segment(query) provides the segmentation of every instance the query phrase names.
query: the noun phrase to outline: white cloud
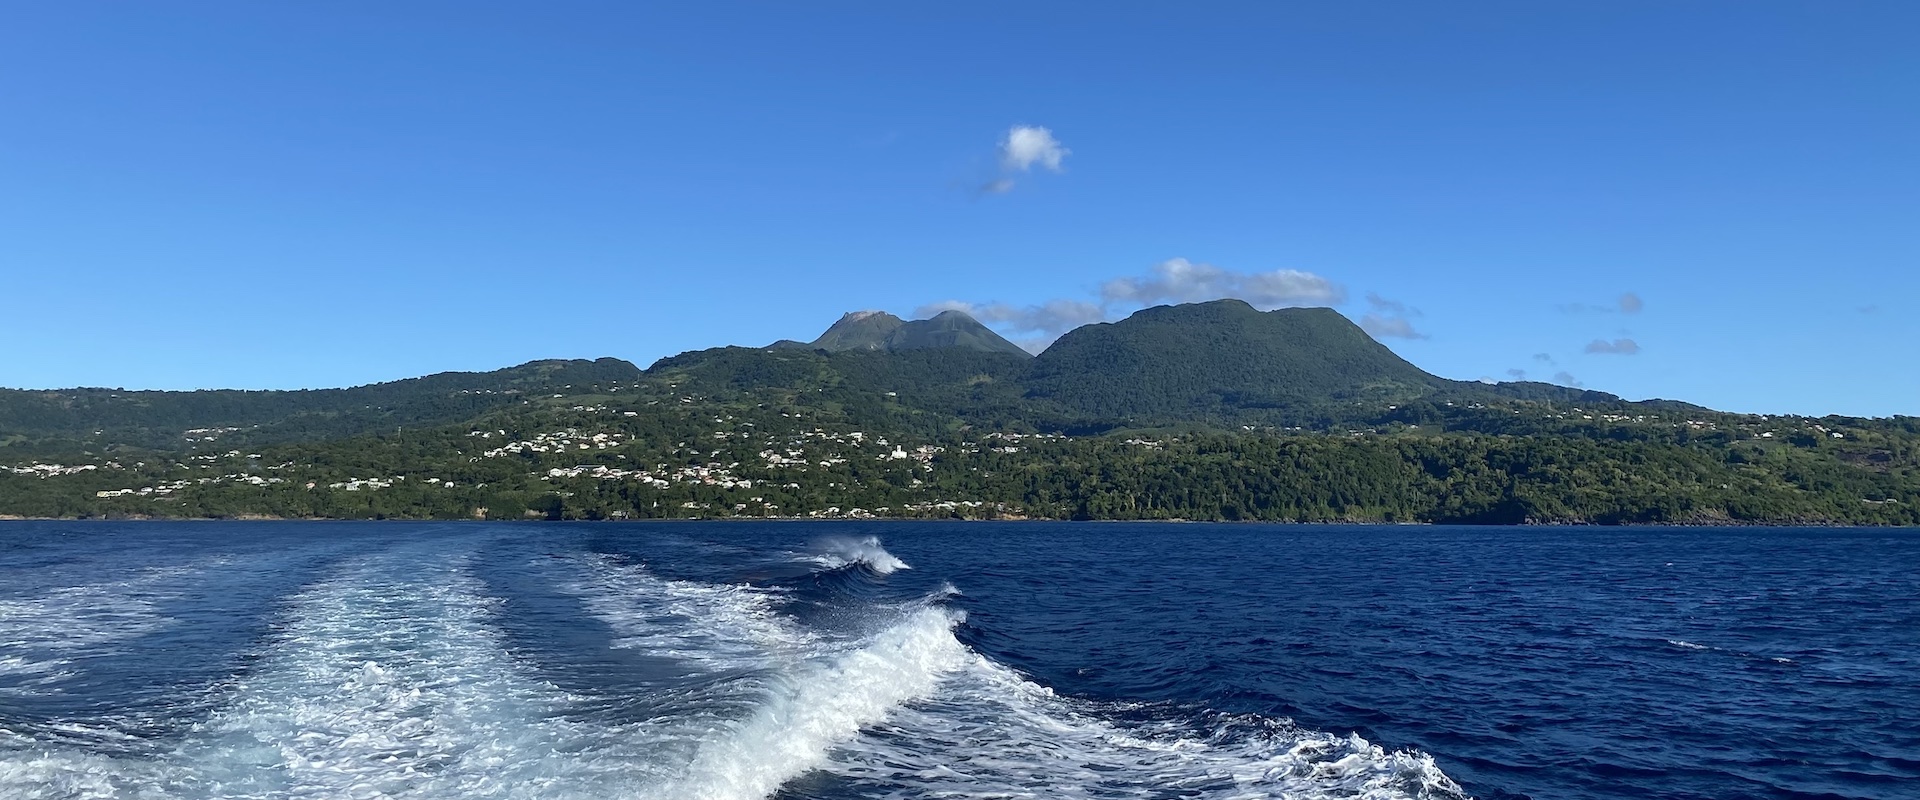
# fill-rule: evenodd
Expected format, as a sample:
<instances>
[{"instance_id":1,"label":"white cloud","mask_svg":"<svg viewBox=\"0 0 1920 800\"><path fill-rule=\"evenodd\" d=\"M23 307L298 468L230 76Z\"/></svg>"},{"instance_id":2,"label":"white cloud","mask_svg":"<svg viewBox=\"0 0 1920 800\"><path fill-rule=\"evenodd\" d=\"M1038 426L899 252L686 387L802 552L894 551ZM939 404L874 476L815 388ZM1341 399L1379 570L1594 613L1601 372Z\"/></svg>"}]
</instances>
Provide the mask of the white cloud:
<instances>
[{"instance_id":1,"label":"white cloud","mask_svg":"<svg viewBox=\"0 0 1920 800\"><path fill-rule=\"evenodd\" d=\"M1004 194L1011 191L1017 185L1016 176L1033 171L1036 166L1055 173L1063 171L1063 160L1072 153L1045 127L1025 125L1014 125L1004 135L998 147L999 175L979 186L977 190L980 194Z\"/></svg>"},{"instance_id":2,"label":"white cloud","mask_svg":"<svg viewBox=\"0 0 1920 800\"><path fill-rule=\"evenodd\" d=\"M1118 278L1103 284L1100 293L1104 305L1146 306L1165 303L1189 303L1235 297L1264 310L1292 306L1337 304L1345 299L1345 289L1323 277L1308 272L1286 269L1257 273L1232 272L1209 264L1195 263L1183 258L1173 258L1155 265L1148 275Z\"/></svg>"},{"instance_id":3,"label":"white cloud","mask_svg":"<svg viewBox=\"0 0 1920 800\"><path fill-rule=\"evenodd\" d=\"M1037 163L1051 171L1058 172L1062 170L1062 160L1072 152L1061 145L1048 128L1036 126L1014 125L1003 138L1000 148L1001 165L1009 172L1027 172Z\"/></svg>"},{"instance_id":4,"label":"white cloud","mask_svg":"<svg viewBox=\"0 0 1920 800\"><path fill-rule=\"evenodd\" d=\"M1596 339L1586 345L1584 352L1591 354L1603 354L1634 355L1640 352L1640 346L1631 338L1619 338L1611 341Z\"/></svg>"},{"instance_id":5,"label":"white cloud","mask_svg":"<svg viewBox=\"0 0 1920 800\"><path fill-rule=\"evenodd\" d=\"M1103 321L1107 318L1106 310L1096 304L1064 299L1056 299L1037 305L1019 306L1002 303L975 304L951 300L927 305L915 310L918 316L928 316L949 310L963 311L983 323L1002 325L1011 330L1026 332L1062 333L1085 324Z\"/></svg>"},{"instance_id":6,"label":"white cloud","mask_svg":"<svg viewBox=\"0 0 1920 800\"><path fill-rule=\"evenodd\" d=\"M1017 333L1013 340L1024 348L1037 353L1066 332L1086 324L1105 321L1108 317L1107 309L1093 303L1064 299L1056 299L1037 305L1020 306L1002 303L975 304L954 300L943 301L916 308L916 316L925 317L951 310L961 311L990 326Z\"/></svg>"},{"instance_id":7,"label":"white cloud","mask_svg":"<svg viewBox=\"0 0 1920 800\"><path fill-rule=\"evenodd\" d=\"M961 310L1001 332L1025 348L1037 352L1068 331L1086 324L1106 321L1149 305L1198 302L1232 298L1243 300L1264 311L1284 307L1338 304L1345 299L1345 288L1321 276L1293 269L1254 273L1237 272L1176 257L1155 265L1146 274L1112 279L1102 285L1095 299L1058 298L1034 305L970 302L950 300L925 305L916 310L916 316L929 316L947 310ZM1396 332L1391 321L1380 335L1425 338L1400 319L1404 332Z\"/></svg>"}]
</instances>

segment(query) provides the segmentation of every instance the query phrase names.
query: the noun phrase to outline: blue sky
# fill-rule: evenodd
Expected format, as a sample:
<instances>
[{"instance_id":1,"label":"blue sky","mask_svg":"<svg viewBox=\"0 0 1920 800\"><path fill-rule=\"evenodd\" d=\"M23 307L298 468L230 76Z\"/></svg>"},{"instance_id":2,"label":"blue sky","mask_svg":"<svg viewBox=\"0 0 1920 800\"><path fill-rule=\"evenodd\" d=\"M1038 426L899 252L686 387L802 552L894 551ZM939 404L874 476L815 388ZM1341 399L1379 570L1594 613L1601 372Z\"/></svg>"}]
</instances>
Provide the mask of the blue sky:
<instances>
[{"instance_id":1,"label":"blue sky","mask_svg":"<svg viewBox=\"0 0 1920 800\"><path fill-rule=\"evenodd\" d=\"M1758 2L1079 4L706 4L562 3L68 3L15 4L0 31L0 274L9 298L0 385L283 388L349 385L454 369L491 369L536 358L618 356L643 364L687 349L812 337L846 310L971 307L1023 342L1076 315L1120 316L1143 302L1236 293L1269 305L1331 303L1416 364L1445 377L1564 379L1634 398L1673 397L1743 412L1920 414L1920 317L1920 4Z\"/></svg>"}]
</instances>

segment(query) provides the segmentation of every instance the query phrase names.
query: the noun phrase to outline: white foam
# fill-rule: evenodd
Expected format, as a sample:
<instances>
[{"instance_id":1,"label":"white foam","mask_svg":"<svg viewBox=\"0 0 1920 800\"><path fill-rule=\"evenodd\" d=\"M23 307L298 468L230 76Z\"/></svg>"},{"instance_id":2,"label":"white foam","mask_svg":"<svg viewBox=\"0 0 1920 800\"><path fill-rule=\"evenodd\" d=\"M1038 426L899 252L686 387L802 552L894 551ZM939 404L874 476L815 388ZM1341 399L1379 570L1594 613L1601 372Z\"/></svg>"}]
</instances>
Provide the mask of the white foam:
<instances>
[{"instance_id":1,"label":"white foam","mask_svg":"<svg viewBox=\"0 0 1920 800\"><path fill-rule=\"evenodd\" d=\"M0 685L0 696L59 691L57 684L80 674L74 663L82 657L107 652L112 644L137 638L168 627L173 621L156 610L156 603L179 594L168 582L193 573L192 569L172 568L149 570L123 580L57 588L27 599L0 599L0 678L10 685Z\"/></svg>"},{"instance_id":2,"label":"white foam","mask_svg":"<svg viewBox=\"0 0 1920 800\"><path fill-rule=\"evenodd\" d=\"M851 741L908 702L930 695L944 676L965 665L969 652L952 634L962 615L933 605L917 604L896 613L896 619L864 639L840 642L800 626L775 610L779 594L745 585L710 585L660 578L644 568L602 559L587 561L588 575L570 587L594 614L617 632L616 646L690 661L691 667L733 671L717 685L704 687L698 710L632 733L655 739L655 754L681 746L680 767L669 780L650 785L645 796L673 800L754 800L772 795L786 781L827 764L834 748Z\"/></svg>"},{"instance_id":3,"label":"white foam","mask_svg":"<svg viewBox=\"0 0 1920 800\"><path fill-rule=\"evenodd\" d=\"M642 566L624 564L607 557L583 558L584 574L563 588L581 599L587 610L614 632L613 647L639 650L652 655L688 661L708 669L736 669L763 666L770 658L794 656L809 646L812 637L783 618L775 609L777 594L747 585L710 584L661 578Z\"/></svg>"},{"instance_id":4,"label":"white foam","mask_svg":"<svg viewBox=\"0 0 1920 800\"><path fill-rule=\"evenodd\" d=\"M0 743L0 796L33 800L105 797L228 800L279 798L615 798L633 795L620 787L658 771L643 751L619 748L625 729L571 718L576 698L534 678L508 654L491 620L497 605L456 563L390 563L368 558L336 578L289 598L283 629L253 670L226 687L227 701L169 749L114 756L17 737Z\"/></svg>"},{"instance_id":5,"label":"white foam","mask_svg":"<svg viewBox=\"0 0 1920 800\"><path fill-rule=\"evenodd\" d=\"M1254 717L1199 716L1061 697L965 647L953 633L962 617L933 598L901 607L867 609L888 619L858 640L842 640L807 629L777 611L779 596L759 589L668 580L611 560L583 558L568 589L617 634L614 646L680 660L695 679L671 684L647 699L648 718L624 722L585 712L590 703L546 682L512 654L496 622L501 604L454 559L423 554L370 557L286 600L285 623L252 669L225 688L225 702L178 740L150 752L114 756L35 740L0 727L0 797L39 800L135 797L175 800L357 799L758 800L816 769L860 785L861 796L1051 798L1457 798L1463 795L1423 754L1387 752L1355 736L1331 735Z\"/></svg>"},{"instance_id":6,"label":"white foam","mask_svg":"<svg viewBox=\"0 0 1920 800\"><path fill-rule=\"evenodd\" d=\"M1192 716L1169 712L1126 724L1121 718L1137 716L1143 707L1065 699L984 657L968 652L964 666L929 700L905 708L882 727L842 748L827 768L842 777L863 782L877 796L896 798L956 797L1033 798L1367 798L1462 798L1465 793L1424 754L1386 751L1355 735L1342 736L1298 728L1284 721L1217 715L1198 724Z\"/></svg>"},{"instance_id":7,"label":"white foam","mask_svg":"<svg viewBox=\"0 0 1920 800\"><path fill-rule=\"evenodd\" d=\"M75 751L33 747L32 740L21 737L0 737L0 797L34 800L107 800L111 798L134 796L127 788L141 786L153 774L149 771L141 771L139 776L123 761L107 756Z\"/></svg>"},{"instance_id":8,"label":"white foam","mask_svg":"<svg viewBox=\"0 0 1920 800\"><path fill-rule=\"evenodd\" d=\"M905 703L929 696L944 676L963 666L969 653L951 634L961 616L945 610L924 607L855 648L824 655L768 680L755 714L714 731L682 775L661 789L659 797L695 800L755 800L770 796L786 781L826 764L833 748L855 740L863 729L881 722Z\"/></svg>"},{"instance_id":9,"label":"white foam","mask_svg":"<svg viewBox=\"0 0 1920 800\"><path fill-rule=\"evenodd\" d=\"M816 542L809 560L828 569L836 569L859 564L883 576L899 570L912 569L909 565L886 550L876 536L861 537L827 537Z\"/></svg>"},{"instance_id":10,"label":"white foam","mask_svg":"<svg viewBox=\"0 0 1920 800\"><path fill-rule=\"evenodd\" d=\"M257 671L234 687L234 701L197 727L176 758L186 769L177 784L185 795L203 791L213 797L537 797L537 787L568 782L584 771L580 759L546 755L591 750L604 731L568 722L564 715L575 699L534 677L508 654L491 620L498 603L456 564L429 563L404 567L373 563L296 596L281 641Z\"/></svg>"}]
</instances>

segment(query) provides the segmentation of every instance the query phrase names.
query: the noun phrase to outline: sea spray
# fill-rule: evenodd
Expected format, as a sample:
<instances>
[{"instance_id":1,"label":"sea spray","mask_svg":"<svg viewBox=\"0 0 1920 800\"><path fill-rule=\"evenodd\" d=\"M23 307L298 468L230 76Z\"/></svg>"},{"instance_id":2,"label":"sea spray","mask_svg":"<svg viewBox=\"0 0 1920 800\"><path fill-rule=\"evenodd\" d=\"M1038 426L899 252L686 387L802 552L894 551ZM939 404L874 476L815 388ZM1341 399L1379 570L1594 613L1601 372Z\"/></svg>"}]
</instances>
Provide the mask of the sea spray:
<instances>
[{"instance_id":1,"label":"sea spray","mask_svg":"<svg viewBox=\"0 0 1920 800\"><path fill-rule=\"evenodd\" d=\"M912 569L909 565L885 549L878 538L873 536L859 537L834 536L820 539L814 543L810 560L828 569L838 569L856 565L863 566L880 575L888 575L900 570Z\"/></svg>"}]
</instances>

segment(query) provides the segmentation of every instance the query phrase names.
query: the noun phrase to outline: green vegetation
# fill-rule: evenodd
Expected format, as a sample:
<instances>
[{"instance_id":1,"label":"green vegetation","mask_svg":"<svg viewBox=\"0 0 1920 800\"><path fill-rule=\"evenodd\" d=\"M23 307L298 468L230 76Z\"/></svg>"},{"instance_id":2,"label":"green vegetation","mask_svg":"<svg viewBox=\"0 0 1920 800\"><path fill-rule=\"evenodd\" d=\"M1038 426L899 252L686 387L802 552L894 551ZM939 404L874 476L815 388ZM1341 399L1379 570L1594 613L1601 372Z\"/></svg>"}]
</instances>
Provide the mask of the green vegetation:
<instances>
[{"instance_id":1,"label":"green vegetation","mask_svg":"<svg viewBox=\"0 0 1920 800\"><path fill-rule=\"evenodd\" d=\"M663 360L644 372L621 360L541 362L489 373L453 373L352 389L305 392L126 392L101 389L0 393L0 514L49 517L608 518L847 516L1512 523L1516 522L1920 524L1920 419L1805 418L1727 414L1672 401L1628 402L1607 394L1539 384L1485 385L1447 381L1419 371L1328 310L1259 311L1225 302L1152 309L1124 322L1078 329L1039 357L968 345L832 350L803 345L705 350Z\"/></svg>"},{"instance_id":2,"label":"green vegetation","mask_svg":"<svg viewBox=\"0 0 1920 800\"><path fill-rule=\"evenodd\" d=\"M1028 385L1036 398L1053 400L1066 410L1093 418L1253 420L1299 425L1303 420L1286 414L1311 408L1362 401L1386 403L1413 398L1452 383L1431 376L1405 361L1330 309L1288 309L1262 314L1239 300L1150 308L1120 323L1088 325L1070 332L1036 358Z\"/></svg>"},{"instance_id":3,"label":"green vegetation","mask_svg":"<svg viewBox=\"0 0 1920 800\"><path fill-rule=\"evenodd\" d=\"M0 388L0 438L14 437L20 443L58 448L70 444L127 445L168 448L202 433L222 436L228 441L283 441L334 437L404 426L440 424L466 419L493 407L522 403L527 397L593 387L616 387L639 380L642 371L624 360L605 358L597 360L547 360L485 373L450 372L353 388L291 391L212 390L177 392L89 388L41 391Z\"/></svg>"}]
</instances>

